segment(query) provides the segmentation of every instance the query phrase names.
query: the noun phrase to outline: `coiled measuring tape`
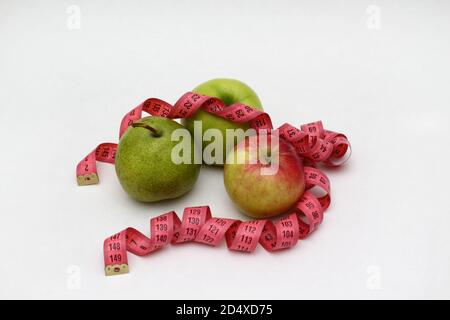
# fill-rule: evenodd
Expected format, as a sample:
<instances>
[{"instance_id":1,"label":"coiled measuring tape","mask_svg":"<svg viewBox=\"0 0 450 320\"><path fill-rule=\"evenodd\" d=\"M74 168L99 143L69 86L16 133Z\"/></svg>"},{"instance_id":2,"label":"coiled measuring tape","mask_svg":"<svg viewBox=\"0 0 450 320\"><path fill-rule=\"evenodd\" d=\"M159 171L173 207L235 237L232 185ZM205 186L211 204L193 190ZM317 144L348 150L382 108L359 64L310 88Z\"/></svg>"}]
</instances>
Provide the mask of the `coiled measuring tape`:
<instances>
[{"instance_id":1,"label":"coiled measuring tape","mask_svg":"<svg viewBox=\"0 0 450 320\"><path fill-rule=\"evenodd\" d=\"M105 275L115 275L129 272L127 255L128 251L139 256L145 256L170 244L194 242L217 246L224 237L229 250L248 252L254 251L258 243L268 251L273 251L290 248L313 232L322 222L325 211L331 203L329 178L315 166L318 162L330 166L338 166L347 161L351 153L351 146L345 134L324 130L321 120L303 125L298 128L286 123L277 129L280 137L292 144L297 152L308 164L304 169L306 190L288 214L274 221L266 220L243 221L225 218L213 218L209 206L185 207L181 221L174 210L150 219L150 238L133 228L127 228L105 239L104 244ZM200 108L216 116L238 123L247 123L257 131L261 129L273 130L271 119L267 113L239 103L227 106L219 99L187 91L173 106L163 100L152 98L146 100L126 114L121 121L119 139L131 124L142 118L142 112L173 119L190 117ZM96 161L114 164L117 143L102 143L78 163L76 170L78 185L87 185L99 183Z\"/></svg>"}]
</instances>

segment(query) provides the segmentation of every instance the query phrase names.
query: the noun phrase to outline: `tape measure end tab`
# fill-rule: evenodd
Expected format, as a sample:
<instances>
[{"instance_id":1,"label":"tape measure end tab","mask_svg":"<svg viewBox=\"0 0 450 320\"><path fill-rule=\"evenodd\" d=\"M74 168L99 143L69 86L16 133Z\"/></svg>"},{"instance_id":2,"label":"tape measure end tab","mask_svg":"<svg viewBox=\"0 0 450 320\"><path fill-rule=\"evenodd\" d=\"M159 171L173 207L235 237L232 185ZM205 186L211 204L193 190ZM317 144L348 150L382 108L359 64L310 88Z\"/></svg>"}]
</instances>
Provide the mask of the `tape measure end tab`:
<instances>
[{"instance_id":1,"label":"tape measure end tab","mask_svg":"<svg viewBox=\"0 0 450 320\"><path fill-rule=\"evenodd\" d=\"M97 184L99 183L99 179L97 174L95 173L89 173L91 174L86 174L78 176L77 177L77 181L79 186L81 186Z\"/></svg>"},{"instance_id":2,"label":"tape measure end tab","mask_svg":"<svg viewBox=\"0 0 450 320\"><path fill-rule=\"evenodd\" d=\"M105 268L105 275L108 276L112 276L117 275L130 273L129 272L128 264L124 264L118 265L120 264L117 264L113 265L107 265Z\"/></svg>"}]
</instances>

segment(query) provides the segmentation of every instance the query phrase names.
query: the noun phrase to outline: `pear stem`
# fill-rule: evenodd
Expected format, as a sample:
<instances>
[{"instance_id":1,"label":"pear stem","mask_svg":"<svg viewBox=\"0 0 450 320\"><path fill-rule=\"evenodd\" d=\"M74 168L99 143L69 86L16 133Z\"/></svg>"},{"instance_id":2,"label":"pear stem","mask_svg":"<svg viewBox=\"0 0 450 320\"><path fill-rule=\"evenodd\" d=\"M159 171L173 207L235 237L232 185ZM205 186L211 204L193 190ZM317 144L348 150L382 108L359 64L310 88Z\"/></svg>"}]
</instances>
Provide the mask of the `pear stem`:
<instances>
[{"instance_id":1,"label":"pear stem","mask_svg":"<svg viewBox=\"0 0 450 320\"><path fill-rule=\"evenodd\" d=\"M150 131L152 135L152 136L156 137L160 137L161 135L158 130L157 130L149 125L144 123L136 122L137 123L132 123L131 126L135 128L137 127L144 128Z\"/></svg>"}]
</instances>

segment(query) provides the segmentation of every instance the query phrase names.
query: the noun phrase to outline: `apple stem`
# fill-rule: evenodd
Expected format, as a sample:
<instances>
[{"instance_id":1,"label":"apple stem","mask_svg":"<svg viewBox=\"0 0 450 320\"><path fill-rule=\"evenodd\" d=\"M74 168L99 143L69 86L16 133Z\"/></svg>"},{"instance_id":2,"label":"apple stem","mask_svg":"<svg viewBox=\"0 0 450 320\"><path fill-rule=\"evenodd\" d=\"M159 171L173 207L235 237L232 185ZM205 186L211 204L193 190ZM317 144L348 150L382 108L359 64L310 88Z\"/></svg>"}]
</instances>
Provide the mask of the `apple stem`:
<instances>
[{"instance_id":1,"label":"apple stem","mask_svg":"<svg viewBox=\"0 0 450 320\"><path fill-rule=\"evenodd\" d=\"M149 125L144 123L136 122L137 123L132 123L131 126L135 128L137 127L144 128L150 131L152 135L152 136L156 137L160 137L161 135L157 130Z\"/></svg>"}]
</instances>

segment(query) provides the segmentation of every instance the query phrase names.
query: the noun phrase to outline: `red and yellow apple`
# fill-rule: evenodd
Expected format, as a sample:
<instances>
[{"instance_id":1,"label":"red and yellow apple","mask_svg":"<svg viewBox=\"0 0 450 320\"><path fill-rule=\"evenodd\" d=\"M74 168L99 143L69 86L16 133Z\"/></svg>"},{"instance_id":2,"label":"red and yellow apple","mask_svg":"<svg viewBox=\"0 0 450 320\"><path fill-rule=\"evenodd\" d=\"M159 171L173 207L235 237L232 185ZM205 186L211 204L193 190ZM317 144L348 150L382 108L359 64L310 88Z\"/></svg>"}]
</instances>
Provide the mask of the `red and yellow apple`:
<instances>
[{"instance_id":1,"label":"red and yellow apple","mask_svg":"<svg viewBox=\"0 0 450 320\"><path fill-rule=\"evenodd\" d=\"M224 182L227 192L233 201L243 213L254 218L266 218L281 214L287 211L299 200L305 189L304 173L302 160L296 152L293 146L273 133L263 135L256 135L247 137L234 147L232 151L228 153L224 170ZM262 138L267 139L265 144Z\"/></svg>"}]
</instances>

